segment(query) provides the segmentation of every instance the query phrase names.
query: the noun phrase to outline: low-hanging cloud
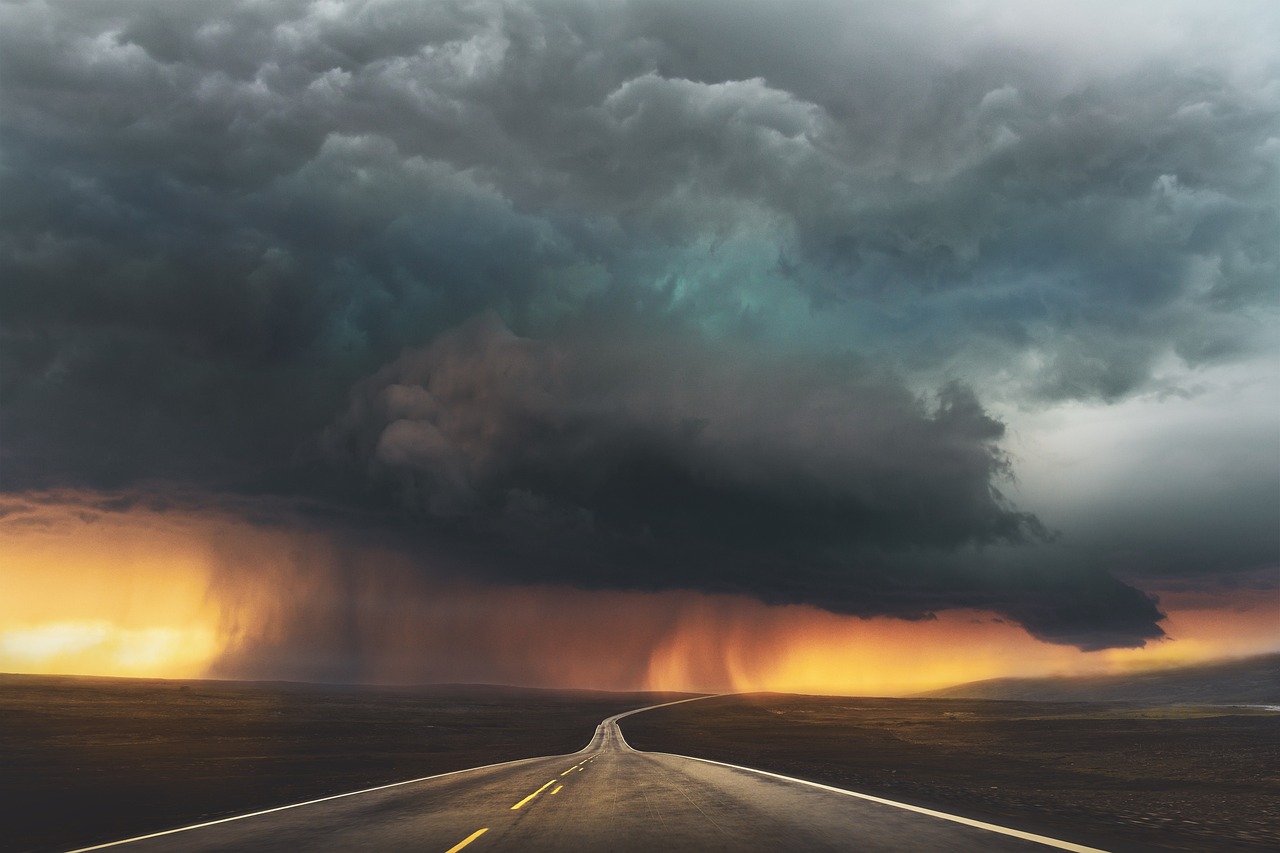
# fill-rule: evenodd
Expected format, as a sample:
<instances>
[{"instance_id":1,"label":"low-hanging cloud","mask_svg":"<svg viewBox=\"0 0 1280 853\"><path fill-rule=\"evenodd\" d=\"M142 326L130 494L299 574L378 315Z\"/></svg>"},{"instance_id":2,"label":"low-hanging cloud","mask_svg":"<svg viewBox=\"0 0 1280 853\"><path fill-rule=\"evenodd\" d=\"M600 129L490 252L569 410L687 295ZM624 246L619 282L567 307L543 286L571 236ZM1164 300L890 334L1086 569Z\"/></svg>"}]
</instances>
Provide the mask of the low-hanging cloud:
<instances>
[{"instance_id":1,"label":"low-hanging cloud","mask_svg":"<svg viewBox=\"0 0 1280 853\"><path fill-rule=\"evenodd\" d=\"M1045 575L1033 569L983 577L958 565L953 554L984 546L1044 541L1049 535L1038 519L1011 506L999 489L1011 476L1000 442L1005 431L964 385L949 384L927 405L892 378L855 359L765 358L744 348L730 352L672 334L616 335L546 342L517 337L491 313L447 332L423 349L408 351L356 387L349 410L323 434L322 448L331 461L364 472L397 509L436 535L468 542L474 559L501 578L627 589L675 588L748 594L773 603L814 604L837 612L922 618L940 608L982 605L1018 619L1040 637L1087 646L1134 645L1159 634L1159 613L1147 597L1099 573Z\"/></svg>"},{"instance_id":2,"label":"low-hanging cloud","mask_svg":"<svg viewBox=\"0 0 1280 853\"><path fill-rule=\"evenodd\" d=\"M1257 374L1274 354L1280 223L1280 13L1272 2L1239 3L1227 14L1190 2L1130 5L990 3L546 2L147 2L0 5L0 462L4 489L127 488L141 481L180 482L187 493L292 494L320 483L313 502L382 513L441 537L492 538L514 553L536 553L527 574L598 584L742 588L773 601L807 600L847 612L921 614L958 603L1001 608L1043 636L1081 644L1133 643L1158 634L1156 606L1102 570L1099 553L1074 562L1029 545L1006 571L970 554L1036 538L1038 523L997 494L1011 463L992 411L1121 404L1146 394L1195 395L1197 371L1223 366ZM1256 508L1278 492L1260 476L1223 489L1215 514L1244 520L1233 531L1202 521L1191 532L1204 573L1275 555L1273 515ZM419 372L461 335L438 336L480 312L495 311L517 338L494 334L458 386L487 391L486 402L442 394ZM1148 532L1091 538L1116 551L1164 554ZM1194 494L1216 474L1191 472L1168 490ZM530 377L520 388L490 375L505 363ZM1148 509L1129 531L1168 529ZM572 542L575 560L555 561L553 545ZM325 428L326 463L307 451ZM358 382L357 404L335 423Z\"/></svg>"},{"instance_id":3,"label":"low-hanging cloud","mask_svg":"<svg viewBox=\"0 0 1280 853\"><path fill-rule=\"evenodd\" d=\"M404 501L433 518L537 512L539 508L593 527L636 535L685 535L768 541L778 538L795 548L804 540L819 551L853 543L898 547L1018 540L1042 530L1033 518L1009 509L997 488L1009 465L998 446L1004 426L987 415L969 389L955 383L943 389L932 412L902 386L858 363L765 360L744 350L724 353L679 338L593 339L558 345L517 337L492 313L447 332L421 350L409 351L359 386L351 410L323 438L328 449L346 449L376 476L404 478Z\"/></svg>"}]
</instances>

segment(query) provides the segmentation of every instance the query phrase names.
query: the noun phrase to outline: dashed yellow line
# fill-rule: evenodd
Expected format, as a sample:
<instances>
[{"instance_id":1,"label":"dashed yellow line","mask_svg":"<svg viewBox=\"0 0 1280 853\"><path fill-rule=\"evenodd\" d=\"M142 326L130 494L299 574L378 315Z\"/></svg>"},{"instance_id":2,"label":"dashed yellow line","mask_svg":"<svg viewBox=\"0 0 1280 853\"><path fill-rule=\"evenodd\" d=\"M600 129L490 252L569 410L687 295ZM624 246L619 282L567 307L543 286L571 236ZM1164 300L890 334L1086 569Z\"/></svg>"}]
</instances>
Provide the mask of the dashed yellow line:
<instances>
[{"instance_id":1,"label":"dashed yellow line","mask_svg":"<svg viewBox=\"0 0 1280 853\"><path fill-rule=\"evenodd\" d=\"M523 799L513 806L512 805L511 810L517 810L536 797L550 786L555 783L554 779L546 783L534 792Z\"/></svg>"},{"instance_id":2,"label":"dashed yellow line","mask_svg":"<svg viewBox=\"0 0 1280 853\"><path fill-rule=\"evenodd\" d=\"M457 853L470 844L483 834L488 831L488 828L481 828L454 846L449 849L446 853Z\"/></svg>"},{"instance_id":3,"label":"dashed yellow line","mask_svg":"<svg viewBox=\"0 0 1280 853\"><path fill-rule=\"evenodd\" d=\"M550 791L550 795L554 795L559 793L563 789L564 785L559 785Z\"/></svg>"}]
</instances>

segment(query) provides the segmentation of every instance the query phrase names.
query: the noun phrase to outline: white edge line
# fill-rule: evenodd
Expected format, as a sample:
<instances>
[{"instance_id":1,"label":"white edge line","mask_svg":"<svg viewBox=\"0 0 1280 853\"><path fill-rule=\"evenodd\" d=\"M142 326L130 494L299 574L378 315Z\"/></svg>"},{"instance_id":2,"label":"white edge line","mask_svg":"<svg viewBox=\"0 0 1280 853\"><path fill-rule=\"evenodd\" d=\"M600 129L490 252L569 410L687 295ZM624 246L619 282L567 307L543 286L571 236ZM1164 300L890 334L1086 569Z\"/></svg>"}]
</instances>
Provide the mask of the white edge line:
<instances>
[{"instance_id":1,"label":"white edge line","mask_svg":"<svg viewBox=\"0 0 1280 853\"><path fill-rule=\"evenodd\" d=\"M649 752L644 754L661 755L691 760L748 772L897 808L1049 846L1078 853L1108 853L1108 851L1018 830L926 808L771 772L698 757L659 752ZM619 737L627 748L637 752L642 752L629 746L619 727ZM649 709L639 709L628 714Z\"/></svg>"},{"instance_id":2,"label":"white edge line","mask_svg":"<svg viewBox=\"0 0 1280 853\"><path fill-rule=\"evenodd\" d=\"M66 853L83 853L212 826L334 800L465 773L564 756L541 756L475 767L417 778L330 796L200 823L76 849Z\"/></svg>"},{"instance_id":3,"label":"white edge line","mask_svg":"<svg viewBox=\"0 0 1280 853\"><path fill-rule=\"evenodd\" d=\"M231 822L334 800L474 771L483 770L551 758L562 758L587 752L596 739L594 733L590 742L577 752L558 756L541 756L504 762L452 771L324 797L316 799L228 817L75 849L66 853L87 853L93 851ZM610 718L604 722L609 722L634 713L688 701L712 697L708 695L635 709Z\"/></svg>"},{"instance_id":4,"label":"white edge line","mask_svg":"<svg viewBox=\"0 0 1280 853\"><path fill-rule=\"evenodd\" d=\"M719 698L738 694L708 694L634 709L614 716L604 721L602 725L612 723L616 726L617 721L635 714L680 704L712 698ZM621 741L630 749L623 736ZM619 735L621 738L621 731L619 727Z\"/></svg>"}]
</instances>

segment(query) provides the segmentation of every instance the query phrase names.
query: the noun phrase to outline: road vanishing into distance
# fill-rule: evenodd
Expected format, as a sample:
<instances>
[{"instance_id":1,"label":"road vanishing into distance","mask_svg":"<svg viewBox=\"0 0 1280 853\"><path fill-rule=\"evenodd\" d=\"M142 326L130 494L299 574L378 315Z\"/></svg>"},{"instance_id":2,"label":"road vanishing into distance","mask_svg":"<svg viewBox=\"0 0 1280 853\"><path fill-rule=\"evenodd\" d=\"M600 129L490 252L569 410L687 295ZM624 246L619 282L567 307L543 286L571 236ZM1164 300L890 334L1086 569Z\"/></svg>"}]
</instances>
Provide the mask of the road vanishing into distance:
<instances>
[{"instance_id":1,"label":"road vanishing into distance","mask_svg":"<svg viewBox=\"0 0 1280 853\"><path fill-rule=\"evenodd\" d=\"M861 851L1029 851L1055 849L1100 853L1092 848L772 774L688 757L635 751L627 744L617 724L620 719L645 708L605 719L583 751L565 756L528 759L438 775L86 848L72 853L118 847L137 853L221 851L414 851L418 853L581 851Z\"/></svg>"}]
</instances>

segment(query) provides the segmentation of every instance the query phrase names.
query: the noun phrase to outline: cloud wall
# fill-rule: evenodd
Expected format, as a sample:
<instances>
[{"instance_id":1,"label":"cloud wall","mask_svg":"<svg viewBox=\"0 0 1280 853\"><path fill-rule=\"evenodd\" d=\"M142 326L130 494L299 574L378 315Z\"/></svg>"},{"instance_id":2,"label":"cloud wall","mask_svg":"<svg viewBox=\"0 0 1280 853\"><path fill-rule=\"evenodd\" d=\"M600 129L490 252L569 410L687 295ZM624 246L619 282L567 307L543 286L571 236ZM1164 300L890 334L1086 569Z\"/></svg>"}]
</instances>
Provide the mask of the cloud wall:
<instances>
[{"instance_id":1,"label":"cloud wall","mask_svg":"<svg viewBox=\"0 0 1280 853\"><path fill-rule=\"evenodd\" d=\"M923 617L955 607L988 607L1047 640L1090 648L1139 645L1163 632L1144 576L1211 577L1280 563L1274 523L1280 504L1273 430L1280 414L1237 388L1275 387L1280 269L1280 14L1273 3L1090 3L632 2L140 2L8 3L0 11L0 486L9 495L82 487L130 501L142 484L174 505L230 506L265 524L279 501L297 503L308 519L448 561L494 582L733 592L849 613ZM1178 433L1133 467L1119 449L1083 465L1130 476L1124 530L1055 497L1051 474L1021 500L1016 475L1040 428L1060 414L1151 406L1153 423L1205 400L1265 428ZM1200 519L1183 503L1146 497L1212 494L1213 510Z\"/></svg>"}]
</instances>

